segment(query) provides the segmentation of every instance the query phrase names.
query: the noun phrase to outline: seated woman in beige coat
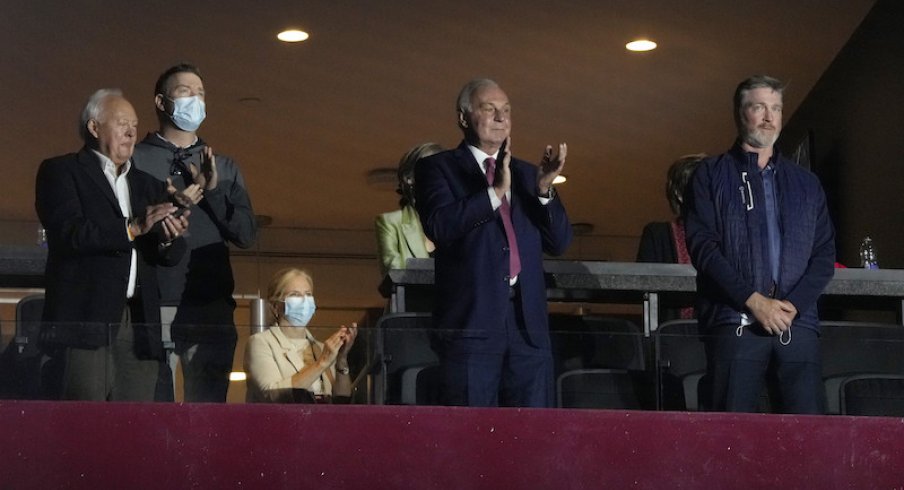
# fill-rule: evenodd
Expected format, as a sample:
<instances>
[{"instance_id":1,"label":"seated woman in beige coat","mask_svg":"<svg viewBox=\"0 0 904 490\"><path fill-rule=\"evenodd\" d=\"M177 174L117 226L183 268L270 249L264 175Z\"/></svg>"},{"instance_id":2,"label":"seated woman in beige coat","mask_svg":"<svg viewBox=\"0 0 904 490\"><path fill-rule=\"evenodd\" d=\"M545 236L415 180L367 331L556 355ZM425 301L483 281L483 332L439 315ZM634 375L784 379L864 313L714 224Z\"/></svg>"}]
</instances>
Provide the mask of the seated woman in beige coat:
<instances>
[{"instance_id":1,"label":"seated woman in beige coat","mask_svg":"<svg viewBox=\"0 0 904 490\"><path fill-rule=\"evenodd\" d=\"M313 294L313 279L305 270L290 268L278 272L271 281L268 290L268 301L276 323L267 330L253 335L249 339L245 353L244 368L248 377L246 401L286 403L311 402L323 403L349 399L352 389L347 355L355 340L358 326L354 323L350 327L342 326L324 342L317 341L307 327L316 309Z\"/></svg>"}]
</instances>

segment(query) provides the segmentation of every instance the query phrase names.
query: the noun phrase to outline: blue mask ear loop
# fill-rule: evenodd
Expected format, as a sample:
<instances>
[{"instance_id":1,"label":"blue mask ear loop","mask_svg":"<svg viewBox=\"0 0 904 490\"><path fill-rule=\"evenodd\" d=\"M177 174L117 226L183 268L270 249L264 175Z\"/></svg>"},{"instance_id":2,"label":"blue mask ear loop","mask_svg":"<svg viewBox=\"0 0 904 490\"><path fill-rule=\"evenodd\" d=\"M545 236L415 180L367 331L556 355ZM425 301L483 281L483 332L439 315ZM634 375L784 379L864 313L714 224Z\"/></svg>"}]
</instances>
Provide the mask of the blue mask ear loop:
<instances>
[{"instance_id":1,"label":"blue mask ear loop","mask_svg":"<svg viewBox=\"0 0 904 490\"><path fill-rule=\"evenodd\" d=\"M784 333L786 332L781 332L779 338L781 345L786 346L790 344L792 339L792 336L790 326L787 331L788 335L787 338L787 342L784 341Z\"/></svg>"}]
</instances>

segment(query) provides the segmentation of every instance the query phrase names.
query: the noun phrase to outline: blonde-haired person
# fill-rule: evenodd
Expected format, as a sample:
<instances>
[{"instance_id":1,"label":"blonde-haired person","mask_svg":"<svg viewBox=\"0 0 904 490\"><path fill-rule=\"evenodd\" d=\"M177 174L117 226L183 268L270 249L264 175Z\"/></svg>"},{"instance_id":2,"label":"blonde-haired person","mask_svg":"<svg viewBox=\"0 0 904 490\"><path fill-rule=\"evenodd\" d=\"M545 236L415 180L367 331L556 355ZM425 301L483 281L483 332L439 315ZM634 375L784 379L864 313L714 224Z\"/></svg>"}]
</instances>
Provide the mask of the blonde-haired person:
<instances>
[{"instance_id":1,"label":"blonde-haired person","mask_svg":"<svg viewBox=\"0 0 904 490\"><path fill-rule=\"evenodd\" d=\"M381 214L376 218L375 226L381 270L383 277L391 269L405 269L407 258L428 258L435 248L434 244L425 236L415 205L414 186L414 166L420 159L443 151L443 147L435 143L423 143L412 148L401 157L398 166L398 192L401 196L398 210Z\"/></svg>"},{"instance_id":2,"label":"blonde-haired person","mask_svg":"<svg viewBox=\"0 0 904 490\"><path fill-rule=\"evenodd\" d=\"M272 327L250 337L245 352L244 368L248 377L246 402L288 403L299 402L325 402L347 400L351 394L351 383L348 360L348 354L357 336L357 325L353 322L350 327L342 326L324 342L316 340L307 327L316 309L313 293L313 279L307 271L296 268L288 268L277 272L269 284L267 294L269 305L275 321Z\"/></svg>"}]
</instances>

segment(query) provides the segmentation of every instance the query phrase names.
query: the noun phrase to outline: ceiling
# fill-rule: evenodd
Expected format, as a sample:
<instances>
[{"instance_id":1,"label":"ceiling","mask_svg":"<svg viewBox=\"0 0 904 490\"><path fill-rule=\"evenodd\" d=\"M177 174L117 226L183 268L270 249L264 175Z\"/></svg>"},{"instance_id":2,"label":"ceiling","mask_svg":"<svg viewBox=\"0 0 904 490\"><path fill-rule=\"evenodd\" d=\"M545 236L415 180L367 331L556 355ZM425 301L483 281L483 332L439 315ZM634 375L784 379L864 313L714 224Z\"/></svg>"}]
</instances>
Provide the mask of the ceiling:
<instances>
[{"instance_id":1,"label":"ceiling","mask_svg":"<svg viewBox=\"0 0 904 490\"><path fill-rule=\"evenodd\" d=\"M113 2L46 0L5 3L0 16L0 104L4 111L0 165L7 179L0 197L0 217L7 220L34 220L34 176L41 159L79 149L76 120L86 97L98 87L121 87L138 111L142 133L154 130L153 85L159 73L174 62L191 61L200 66L205 78L209 116L199 132L215 150L235 157L241 166L257 213L273 217L273 228L371 230L374 216L398 206L394 191L368 186L366 176L373 168L394 167L404 150L427 140L454 147L461 137L455 123L454 101L461 84L476 76L496 78L513 101L513 151L518 156L536 162L545 143L568 142L567 183L559 187L573 222L591 223L596 236L637 239L644 223L670 216L663 191L666 166L681 154L725 151L734 138L730 99L737 83L750 74L767 73L791 82L785 98L788 119L872 6L874 0L648 1L399 1L248 1L226 0ZM290 46L274 39L277 32L287 27L300 27L312 35L308 41ZM660 48L647 54L628 53L623 44L642 35L658 41Z\"/></svg>"}]
</instances>

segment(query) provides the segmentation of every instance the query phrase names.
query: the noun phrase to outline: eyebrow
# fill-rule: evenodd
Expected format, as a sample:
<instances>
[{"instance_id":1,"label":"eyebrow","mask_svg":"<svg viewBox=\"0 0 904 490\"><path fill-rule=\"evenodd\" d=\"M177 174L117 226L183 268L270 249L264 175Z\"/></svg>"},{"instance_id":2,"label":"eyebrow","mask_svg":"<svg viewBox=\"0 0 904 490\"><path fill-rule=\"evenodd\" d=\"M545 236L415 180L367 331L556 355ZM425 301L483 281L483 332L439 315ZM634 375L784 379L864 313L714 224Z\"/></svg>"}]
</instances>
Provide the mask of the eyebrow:
<instances>
[{"instance_id":1,"label":"eyebrow","mask_svg":"<svg viewBox=\"0 0 904 490\"><path fill-rule=\"evenodd\" d=\"M190 85L186 84L177 84L171 88L175 89L173 90L180 88L186 88L190 90L193 88ZM202 86L197 89L200 91L204 91L204 87Z\"/></svg>"}]
</instances>

